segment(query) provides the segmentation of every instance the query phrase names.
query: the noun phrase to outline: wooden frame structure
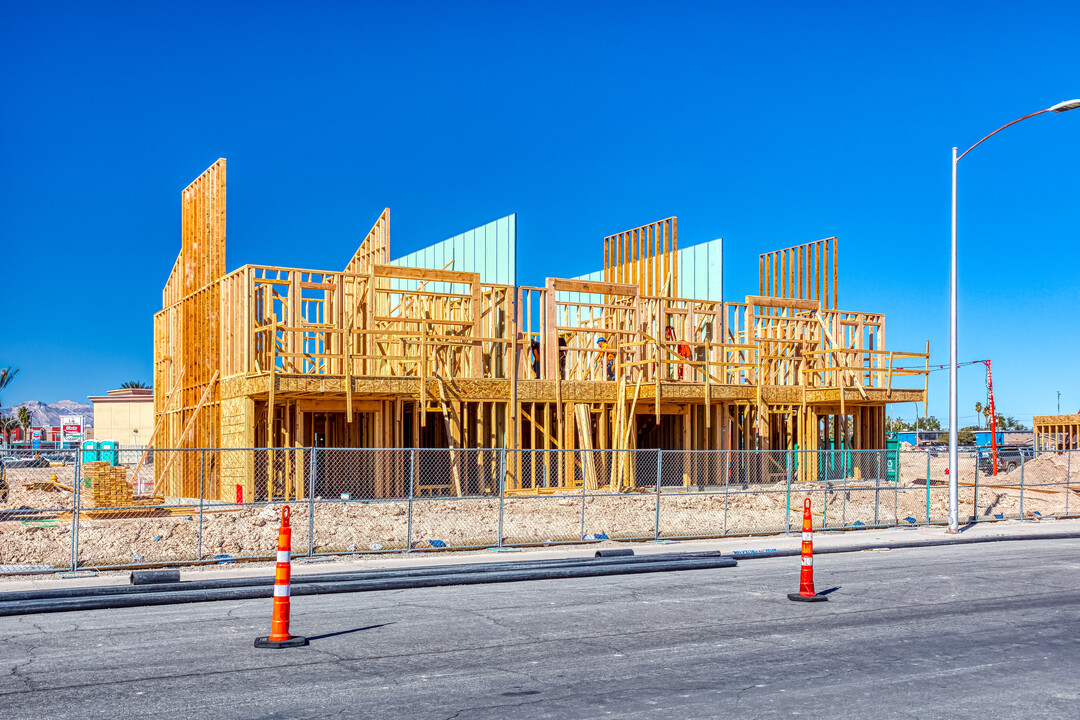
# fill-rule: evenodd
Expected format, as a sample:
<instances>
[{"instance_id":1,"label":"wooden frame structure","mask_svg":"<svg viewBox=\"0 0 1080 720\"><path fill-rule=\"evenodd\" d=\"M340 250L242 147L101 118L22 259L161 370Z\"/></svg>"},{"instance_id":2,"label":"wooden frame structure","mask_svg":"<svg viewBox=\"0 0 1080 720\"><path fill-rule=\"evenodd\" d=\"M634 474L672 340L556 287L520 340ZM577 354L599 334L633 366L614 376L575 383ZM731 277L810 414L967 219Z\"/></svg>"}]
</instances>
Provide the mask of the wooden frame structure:
<instances>
[{"instance_id":1,"label":"wooden frame structure","mask_svg":"<svg viewBox=\"0 0 1080 720\"><path fill-rule=\"evenodd\" d=\"M1034 448L1036 455L1047 452L1058 452L1066 450L1074 450L1080 447L1080 414L1073 415L1055 415L1033 416L1033 432Z\"/></svg>"},{"instance_id":2,"label":"wooden frame structure","mask_svg":"<svg viewBox=\"0 0 1080 720\"><path fill-rule=\"evenodd\" d=\"M603 277L606 282L636 284L643 295L669 295L678 285L678 270L677 219L673 217L606 237L604 243L604 264Z\"/></svg>"},{"instance_id":3,"label":"wooden frame structure","mask_svg":"<svg viewBox=\"0 0 1080 720\"><path fill-rule=\"evenodd\" d=\"M835 239L762 255L762 293L737 303L677 297L675 217L605 238L605 282L549 278L538 287L486 283L478 273L390 265L389 209L384 210L342 272L252 265L225 272L225 160L220 160L184 191L183 243L155 318L155 387L181 387L178 403L155 399L161 429L157 448L233 448L198 473L193 452L155 470L155 483L168 496L193 496L192 478L203 477L203 494L220 500L304 497L313 472L304 447L383 448L386 454L357 455L375 497L401 497L410 486L419 494L491 493L464 458L494 463L495 450L608 450L597 457L548 452L516 453L506 469L508 491L547 492L564 486L635 488L635 464L623 450L642 448L673 450L879 449L885 447L885 408L891 402L926 401L928 369L911 369L912 360L929 362L929 352L886 351L882 314L837 310ZM449 474L440 480L408 477L402 449L449 448ZM702 471L687 461L682 474L687 485Z\"/></svg>"},{"instance_id":4,"label":"wooden frame structure","mask_svg":"<svg viewBox=\"0 0 1080 720\"><path fill-rule=\"evenodd\" d=\"M762 254L759 258L759 295L774 298L784 298L816 301L823 308L838 308L838 238L833 237Z\"/></svg>"}]
</instances>

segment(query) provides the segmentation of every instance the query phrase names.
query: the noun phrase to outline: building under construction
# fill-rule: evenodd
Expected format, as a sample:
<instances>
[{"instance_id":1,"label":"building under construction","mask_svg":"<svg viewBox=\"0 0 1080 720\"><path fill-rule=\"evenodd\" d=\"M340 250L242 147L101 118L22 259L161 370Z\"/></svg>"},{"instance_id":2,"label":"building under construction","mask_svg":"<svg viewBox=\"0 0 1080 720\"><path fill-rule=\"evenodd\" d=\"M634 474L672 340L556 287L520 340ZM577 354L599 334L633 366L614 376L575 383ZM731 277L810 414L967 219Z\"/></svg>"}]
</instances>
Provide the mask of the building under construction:
<instances>
[{"instance_id":1,"label":"building under construction","mask_svg":"<svg viewBox=\"0 0 1080 720\"><path fill-rule=\"evenodd\" d=\"M339 271L248 265L226 271L226 164L222 158L184 190L181 249L163 291L163 309L154 316L156 448L227 448L203 474L185 467L200 460L192 453L173 463L155 463L155 483L168 496L195 496L202 476L206 497L279 499L305 496L307 448L380 448L386 455L366 453L371 497L400 497L409 493L460 495L492 491L461 458L494 456L469 449L577 450L753 450L884 449L887 404L927 400L928 353L885 350L883 314L840 310L835 237L760 255L758 293L739 302L722 301L719 242L679 249L675 217L604 238L601 270L583 278L548 278L543 286L518 286L514 269L515 216L392 261L390 251L390 213L386 209ZM635 464L616 452L600 463L570 453L514 453L504 469L508 493L578 486L624 490L635 488ZM410 484L406 448L443 448L450 460L441 476ZM250 448L276 448L269 462L258 460ZM686 462L686 483L697 472Z\"/></svg>"},{"instance_id":2,"label":"building under construction","mask_svg":"<svg viewBox=\"0 0 1080 720\"><path fill-rule=\"evenodd\" d=\"M1057 452L1074 450L1080 447L1080 413L1072 415L1046 415L1033 417L1033 444L1035 453Z\"/></svg>"}]
</instances>

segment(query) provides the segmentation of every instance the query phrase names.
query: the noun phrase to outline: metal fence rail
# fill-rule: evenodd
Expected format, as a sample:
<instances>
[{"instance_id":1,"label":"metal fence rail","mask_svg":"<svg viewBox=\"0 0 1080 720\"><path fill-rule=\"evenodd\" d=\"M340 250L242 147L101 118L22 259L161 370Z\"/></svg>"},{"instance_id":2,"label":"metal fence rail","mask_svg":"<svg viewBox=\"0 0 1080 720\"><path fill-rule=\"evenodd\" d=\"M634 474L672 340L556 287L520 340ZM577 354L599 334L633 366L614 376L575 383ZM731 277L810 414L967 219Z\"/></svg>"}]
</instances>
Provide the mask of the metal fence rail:
<instances>
[{"instance_id":1,"label":"metal fence rail","mask_svg":"<svg viewBox=\"0 0 1080 720\"><path fill-rule=\"evenodd\" d=\"M295 557L579 543L603 540L663 540L785 533L798 529L803 498L812 498L814 528L835 530L947 523L948 453L931 451L739 451L427 449L161 449L121 455L104 463L74 452L4 451L6 501L0 504L0 574L221 562L271 557L276 545L277 519L283 502L291 507ZM1022 457L1014 468L1000 462L996 477L988 454L961 453L959 467L960 517L970 522L1076 516L1080 501L1080 465L1069 451Z\"/></svg>"}]
</instances>

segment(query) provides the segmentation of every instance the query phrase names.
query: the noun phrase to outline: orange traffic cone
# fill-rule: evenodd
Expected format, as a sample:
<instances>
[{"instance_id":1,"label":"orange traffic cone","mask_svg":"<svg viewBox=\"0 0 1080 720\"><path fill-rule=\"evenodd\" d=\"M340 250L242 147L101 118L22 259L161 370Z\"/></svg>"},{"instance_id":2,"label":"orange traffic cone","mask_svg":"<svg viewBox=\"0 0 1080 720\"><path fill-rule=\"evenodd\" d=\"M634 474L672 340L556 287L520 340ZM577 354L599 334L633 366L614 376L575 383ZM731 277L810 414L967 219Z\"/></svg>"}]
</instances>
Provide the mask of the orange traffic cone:
<instances>
[{"instance_id":1,"label":"orange traffic cone","mask_svg":"<svg viewBox=\"0 0 1080 720\"><path fill-rule=\"evenodd\" d=\"M810 509L811 502L809 498L804 500L800 584L800 593L788 593L788 598L793 601L812 602L828 601L826 595L816 594L813 578L813 556L812 521Z\"/></svg>"},{"instance_id":2,"label":"orange traffic cone","mask_svg":"<svg viewBox=\"0 0 1080 720\"><path fill-rule=\"evenodd\" d=\"M257 638L254 644L255 648L284 648L308 645L308 640L304 637L289 635L290 601L291 547L290 507L284 506L282 510L282 518L279 534L271 632L270 636Z\"/></svg>"}]
</instances>

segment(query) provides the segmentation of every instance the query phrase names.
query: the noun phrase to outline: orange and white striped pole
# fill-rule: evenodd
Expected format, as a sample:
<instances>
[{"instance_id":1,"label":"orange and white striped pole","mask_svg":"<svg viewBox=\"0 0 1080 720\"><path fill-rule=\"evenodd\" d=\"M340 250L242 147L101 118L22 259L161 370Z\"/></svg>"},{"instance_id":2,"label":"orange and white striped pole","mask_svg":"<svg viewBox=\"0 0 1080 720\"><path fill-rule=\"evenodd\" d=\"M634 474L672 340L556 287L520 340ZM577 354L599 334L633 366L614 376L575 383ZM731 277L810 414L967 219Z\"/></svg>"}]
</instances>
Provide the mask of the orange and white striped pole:
<instances>
[{"instance_id":1,"label":"orange and white striped pole","mask_svg":"<svg viewBox=\"0 0 1080 720\"><path fill-rule=\"evenodd\" d=\"M804 502L800 581L800 591L796 593L789 593L788 598L793 601L812 602L828 601L827 596L815 592L813 576L813 551L811 507L811 500L807 497Z\"/></svg>"},{"instance_id":2,"label":"orange and white striped pole","mask_svg":"<svg viewBox=\"0 0 1080 720\"><path fill-rule=\"evenodd\" d=\"M282 510L282 518L279 534L273 602L273 612L270 636L257 638L254 644L255 648L283 648L303 646L309 643L305 637L289 635L291 584L291 544L290 507L285 505Z\"/></svg>"}]
</instances>

